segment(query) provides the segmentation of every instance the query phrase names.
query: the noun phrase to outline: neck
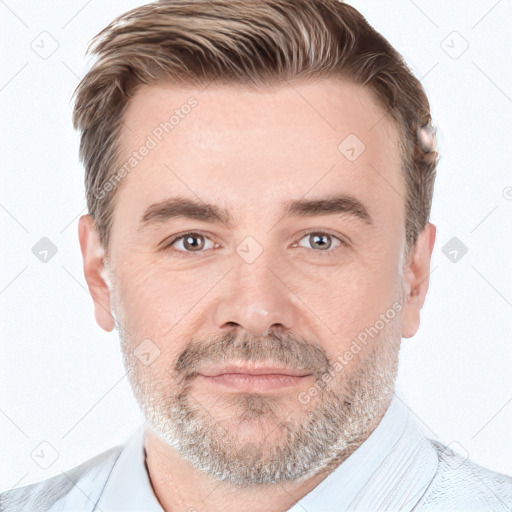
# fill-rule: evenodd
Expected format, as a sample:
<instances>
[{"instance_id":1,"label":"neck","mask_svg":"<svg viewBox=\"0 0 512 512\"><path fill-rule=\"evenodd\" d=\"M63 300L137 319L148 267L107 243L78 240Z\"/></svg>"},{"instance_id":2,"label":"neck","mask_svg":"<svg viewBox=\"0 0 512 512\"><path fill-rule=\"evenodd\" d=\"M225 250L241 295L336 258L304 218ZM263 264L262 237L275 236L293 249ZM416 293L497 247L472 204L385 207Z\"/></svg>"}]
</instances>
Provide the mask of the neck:
<instances>
[{"instance_id":1,"label":"neck","mask_svg":"<svg viewBox=\"0 0 512 512\"><path fill-rule=\"evenodd\" d=\"M316 487L364 442L382 418L378 418L368 433L335 460L311 476L300 481L286 481L273 484L244 487L217 480L194 467L147 426L145 432L146 463L151 483L155 494L165 512L173 512L179 510L194 512L238 512L247 508L247 503L251 503L251 512L283 512L288 510L299 500Z\"/></svg>"}]
</instances>

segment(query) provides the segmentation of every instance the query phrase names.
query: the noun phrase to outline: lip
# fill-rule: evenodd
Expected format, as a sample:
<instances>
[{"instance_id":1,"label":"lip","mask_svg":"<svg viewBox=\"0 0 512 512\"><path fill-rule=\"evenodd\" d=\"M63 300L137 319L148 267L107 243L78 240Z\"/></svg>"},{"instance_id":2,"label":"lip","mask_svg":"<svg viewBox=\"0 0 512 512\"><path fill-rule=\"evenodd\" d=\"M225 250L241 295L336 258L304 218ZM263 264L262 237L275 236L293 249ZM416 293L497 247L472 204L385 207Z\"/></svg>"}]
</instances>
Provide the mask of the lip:
<instances>
[{"instance_id":1,"label":"lip","mask_svg":"<svg viewBox=\"0 0 512 512\"><path fill-rule=\"evenodd\" d=\"M210 385L218 386L220 390L229 391L255 393L280 393L283 389L295 387L313 374L297 368L271 365L225 364L223 365L206 367L198 371L197 377L202 381Z\"/></svg>"},{"instance_id":2,"label":"lip","mask_svg":"<svg viewBox=\"0 0 512 512\"><path fill-rule=\"evenodd\" d=\"M214 365L198 370L197 374L207 377L217 377L226 374L237 374L258 376L273 375L300 377L311 375L311 372L297 368L273 365L261 365L239 364L225 364L223 365Z\"/></svg>"}]
</instances>

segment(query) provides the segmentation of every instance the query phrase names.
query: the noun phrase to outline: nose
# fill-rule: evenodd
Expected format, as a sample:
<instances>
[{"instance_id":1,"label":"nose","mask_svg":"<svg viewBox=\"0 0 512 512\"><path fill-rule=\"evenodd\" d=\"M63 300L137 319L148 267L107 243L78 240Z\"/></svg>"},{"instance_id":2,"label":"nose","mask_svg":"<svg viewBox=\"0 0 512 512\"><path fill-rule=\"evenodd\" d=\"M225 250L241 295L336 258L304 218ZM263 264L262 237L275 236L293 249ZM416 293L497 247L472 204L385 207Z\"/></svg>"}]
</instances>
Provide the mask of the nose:
<instances>
[{"instance_id":1,"label":"nose","mask_svg":"<svg viewBox=\"0 0 512 512\"><path fill-rule=\"evenodd\" d=\"M248 263L241 258L234 262L234 267L229 273L220 295L216 297L216 303L213 314L213 321L217 330L226 331L236 329L243 329L255 337L267 335L268 329L288 330L295 326L298 318L297 299L288 286L286 278L272 259L271 255L265 252L254 262Z\"/></svg>"}]
</instances>

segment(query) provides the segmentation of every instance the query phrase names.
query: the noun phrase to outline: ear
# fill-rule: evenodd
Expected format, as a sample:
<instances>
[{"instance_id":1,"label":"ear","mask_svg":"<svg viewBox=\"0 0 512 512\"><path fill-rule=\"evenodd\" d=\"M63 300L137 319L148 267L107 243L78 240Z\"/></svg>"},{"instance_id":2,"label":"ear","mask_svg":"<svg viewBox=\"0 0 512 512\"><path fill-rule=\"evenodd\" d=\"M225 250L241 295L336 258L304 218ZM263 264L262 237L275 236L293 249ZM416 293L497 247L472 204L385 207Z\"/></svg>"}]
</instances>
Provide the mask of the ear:
<instances>
[{"instance_id":1,"label":"ear","mask_svg":"<svg viewBox=\"0 0 512 512\"><path fill-rule=\"evenodd\" d=\"M429 283L430 263L436 235L436 226L428 222L420 234L419 234L413 247L404 271L404 288L405 298L402 321L402 337L409 338L413 336L418 331L420 320L420 311L424 303L428 289Z\"/></svg>"},{"instance_id":2,"label":"ear","mask_svg":"<svg viewBox=\"0 0 512 512\"><path fill-rule=\"evenodd\" d=\"M79 218L78 229L79 239L83 261L84 274L90 294L93 300L95 316L96 321L101 328L108 332L112 331L115 326L114 318L111 313L109 288L107 283L106 270L104 263L104 251L102 247L94 225L94 219L89 215L84 215Z\"/></svg>"}]
</instances>

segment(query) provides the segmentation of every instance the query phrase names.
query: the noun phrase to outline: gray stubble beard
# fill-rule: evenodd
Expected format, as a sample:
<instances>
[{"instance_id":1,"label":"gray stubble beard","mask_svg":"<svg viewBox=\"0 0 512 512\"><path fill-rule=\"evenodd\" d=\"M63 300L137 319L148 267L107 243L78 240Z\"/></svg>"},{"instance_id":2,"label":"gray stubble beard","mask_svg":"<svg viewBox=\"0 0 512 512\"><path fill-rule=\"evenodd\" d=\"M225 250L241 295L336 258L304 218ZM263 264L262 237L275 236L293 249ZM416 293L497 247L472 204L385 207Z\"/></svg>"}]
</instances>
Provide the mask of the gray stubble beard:
<instances>
[{"instance_id":1,"label":"gray stubble beard","mask_svg":"<svg viewBox=\"0 0 512 512\"><path fill-rule=\"evenodd\" d=\"M221 398L230 409L238 412L238 421L276 423L271 435L277 439L272 443L267 441L269 436L250 442L240 442L237 435L219 421L194 399L191 389L193 379L177 379L177 389L170 393L168 388L157 384L126 348L132 346L123 339L123 356L132 389L139 405L149 425L155 433L192 465L217 480L244 487L259 486L288 481L304 481L322 470L328 473L333 470L367 439L384 414L392 398L398 366L398 355L400 343L400 316L383 329L366 356L358 365L347 365L325 386L301 415L293 419L282 418L283 398L251 393L239 393ZM258 345L244 344L244 354L248 355L252 347L261 355L266 351L259 340ZM288 359L284 351L280 361Z\"/></svg>"}]
</instances>

